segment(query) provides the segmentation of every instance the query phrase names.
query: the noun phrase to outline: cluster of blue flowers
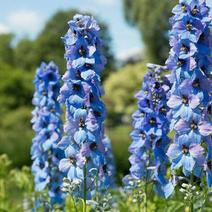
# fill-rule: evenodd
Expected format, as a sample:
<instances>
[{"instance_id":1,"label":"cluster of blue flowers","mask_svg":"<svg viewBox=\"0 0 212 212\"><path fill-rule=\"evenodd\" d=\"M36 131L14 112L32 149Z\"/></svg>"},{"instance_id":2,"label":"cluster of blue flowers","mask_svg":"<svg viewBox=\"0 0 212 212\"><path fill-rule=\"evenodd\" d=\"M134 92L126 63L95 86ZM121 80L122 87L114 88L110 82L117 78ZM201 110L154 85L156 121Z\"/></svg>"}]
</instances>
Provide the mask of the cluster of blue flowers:
<instances>
[{"instance_id":1,"label":"cluster of blue flowers","mask_svg":"<svg viewBox=\"0 0 212 212\"><path fill-rule=\"evenodd\" d=\"M35 91L33 99L33 104L35 108L32 113L33 115L32 122L35 133L31 150L31 155L33 162L32 167L32 171L34 176L35 184L35 191L48 191L49 196L51 200L51 205L58 204L63 205L64 197L60 188L62 184L63 174L59 171L58 166L59 160L64 157L63 152L56 147L61 138L62 134L62 123L60 118L61 114L61 110L60 105L57 100L59 94L60 84L60 78L57 66L52 62L48 64L42 63L41 65L37 70L34 82L35 87Z\"/></svg>"},{"instance_id":2,"label":"cluster of blue flowers","mask_svg":"<svg viewBox=\"0 0 212 212\"><path fill-rule=\"evenodd\" d=\"M78 187L77 192L73 193L74 196L82 197L88 199L98 191L104 190L110 186L110 172L107 165L105 146L103 141L104 137L104 130L105 108L104 103L100 100L103 92L100 85L100 75L104 67L106 61L101 51L102 44L99 35L100 28L95 20L89 16L75 15L73 20L69 21L69 29L67 33L63 38L65 49L65 57L67 61L67 72L64 74L63 79L64 83L60 91L59 101L66 105L66 122L64 126L65 135L62 139L58 146L60 148L65 151L65 158L60 161L59 167L62 172L66 173L67 178L75 183L78 182Z\"/></svg>"},{"instance_id":3,"label":"cluster of blue flowers","mask_svg":"<svg viewBox=\"0 0 212 212\"><path fill-rule=\"evenodd\" d=\"M170 41L171 49L169 58L167 62L168 69L172 70L172 79L173 85L171 91L171 95L167 105L171 108L171 129L175 131L175 135L174 142L170 146L167 153L172 163L171 167L173 171L173 174L175 174L174 170L182 169L183 174L187 177L193 175L200 178L202 178L205 173L207 177L208 186L212 186L212 141L211 139L212 127L210 119L211 107L211 91L212 81L210 80L210 76L212 68L211 52L211 37L209 28L212 19L209 16L209 9L206 5L205 0L180 0L179 4L173 8L174 15L171 19L172 29L170 33Z\"/></svg>"},{"instance_id":4,"label":"cluster of blue flowers","mask_svg":"<svg viewBox=\"0 0 212 212\"><path fill-rule=\"evenodd\" d=\"M130 175L124 178L124 182L128 184L128 181L133 179L145 181L145 183L153 182L155 192L162 196L167 197L173 192L173 186L166 178L166 167L168 160L166 153L170 141L167 135L169 131L169 121L167 117L168 110L167 103L167 93L170 89L171 86L168 79L164 74L165 67L152 64L148 64L148 73L145 75L141 91L137 93L136 97L138 100L138 110L133 115L133 129L131 136L133 141L129 148L129 152L131 153L129 160L131 164Z\"/></svg>"}]
</instances>

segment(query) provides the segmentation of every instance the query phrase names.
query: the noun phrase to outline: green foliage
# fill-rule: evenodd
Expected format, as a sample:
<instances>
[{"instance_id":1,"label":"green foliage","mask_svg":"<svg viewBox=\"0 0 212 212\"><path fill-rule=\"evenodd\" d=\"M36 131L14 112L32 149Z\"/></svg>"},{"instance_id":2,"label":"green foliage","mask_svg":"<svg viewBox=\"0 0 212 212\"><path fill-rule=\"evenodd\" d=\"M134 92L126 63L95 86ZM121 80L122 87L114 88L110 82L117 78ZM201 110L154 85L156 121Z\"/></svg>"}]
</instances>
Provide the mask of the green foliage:
<instances>
[{"instance_id":1,"label":"green foliage","mask_svg":"<svg viewBox=\"0 0 212 212\"><path fill-rule=\"evenodd\" d=\"M30 168L24 167L21 169L12 169L11 162L6 155L0 155L0 212L14 212L31 211L34 206L35 197L39 195L33 191L33 178L31 174ZM99 202L92 201L88 201L87 211L90 212L104 211L119 212L135 212L144 211L144 204L142 196L143 190L139 188L133 191L126 191L120 188L109 191L100 197ZM189 208L187 202L183 200L184 195L178 192L178 187L176 187L176 192L171 198L167 199L163 199L157 196L153 191L151 186L148 186L148 192L147 211L150 212L176 212L189 211ZM81 200L76 201L74 202L70 194L66 200L65 211L82 211L83 204ZM210 212L211 210L210 203L210 196L211 190L207 191L203 191L199 190L205 195L204 199L206 201L202 207L194 210L196 212L203 212L201 211ZM108 205L110 209L108 210L102 210L102 205L98 210L98 207L94 207L97 209L92 209L95 203L96 204L100 205L105 203L104 207ZM141 204L139 205L135 200L137 199L136 192L141 196ZM60 209L55 208L53 211L57 212L61 212ZM37 211L49 211L41 208ZM198 199L195 199L196 203L198 203ZM47 193L41 194L43 196Z\"/></svg>"},{"instance_id":2,"label":"green foliage","mask_svg":"<svg viewBox=\"0 0 212 212\"><path fill-rule=\"evenodd\" d=\"M24 167L20 170L15 169L11 169L11 162L6 155L0 155L0 211L9 212L20 212L28 210L33 207L32 206L33 186L33 182L30 169L28 167Z\"/></svg>"},{"instance_id":3,"label":"green foliage","mask_svg":"<svg viewBox=\"0 0 212 212\"><path fill-rule=\"evenodd\" d=\"M136 92L140 90L143 77L145 73L146 69L145 65L142 63L134 65L128 65L115 73L111 74L107 80L106 80L104 85L105 91L106 96L105 94L104 100L106 104L108 112L108 122L109 126L113 125L112 126L122 122L127 122L127 123L131 122L131 115L136 109L136 105L137 99L133 96L137 93Z\"/></svg>"},{"instance_id":4,"label":"green foliage","mask_svg":"<svg viewBox=\"0 0 212 212\"><path fill-rule=\"evenodd\" d=\"M14 55L13 54L13 49L11 44L13 37L13 35L11 34L0 34L0 63L4 63L13 64Z\"/></svg>"},{"instance_id":5,"label":"green foliage","mask_svg":"<svg viewBox=\"0 0 212 212\"><path fill-rule=\"evenodd\" d=\"M33 73L28 73L22 70L18 70L11 67L7 65L0 64L0 117L1 115L0 124L0 143L1 147L0 150L0 154L5 153L9 155L13 162L13 166L21 166L24 164L30 164L30 159L29 155L31 143L32 135L31 127L30 123L31 115L31 102L33 90L33 83L32 85L33 77Z\"/></svg>"},{"instance_id":6,"label":"green foliage","mask_svg":"<svg viewBox=\"0 0 212 212\"><path fill-rule=\"evenodd\" d=\"M5 153L9 155L13 162L14 167L15 166L21 166L24 164L30 164L30 149L32 138L32 132L30 124L31 114L31 109L27 107L20 107L13 111L8 112L10 113L1 114L0 127L0 154Z\"/></svg>"},{"instance_id":7,"label":"green foliage","mask_svg":"<svg viewBox=\"0 0 212 212\"><path fill-rule=\"evenodd\" d=\"M141 33L142 39L146 47L146 53L150 62L158 63L159 64L163 64L168 55L169 49L168 40L169 18L171 14L171 9L177 1L175 0L171 1L163 0L133 0L135 1L127 0L123 0L124 4L125 14L126 20L130 23L136 25L139 29Z\"/></svg>"},{"instance_id":8,"label":"green foliage","mask_svg":"<svg viewBox=\"0 0 212 212\"><path fill-rule=\"evenodd\" d=\"M30 106L31 104L32 95L33 91L33 83L32 85L33 77L33 73L27 73L24 71L19 69L15 69L12 67L7 65L1 64L0 65L0 114L5 112L8 110L13 110L21 106Z\"/></svg>"},{"instance_id":9,"label":"green foliage","mask_svg":"<svg viewBox=\"0 0 212 212\"><path fill-rule=\"evenodd\" d=\"M120 184L124 175L128 173L129 169L129 164L128 159L129 155L128 148L131 141L130 140L129 134L131 130L131 127L127 125L121 125L123 126L118 126L107 129L107 132L112 142L112 147L115 160L115 163L117 171L117 180L119 184Z\"/></svg>"}]
</instances>

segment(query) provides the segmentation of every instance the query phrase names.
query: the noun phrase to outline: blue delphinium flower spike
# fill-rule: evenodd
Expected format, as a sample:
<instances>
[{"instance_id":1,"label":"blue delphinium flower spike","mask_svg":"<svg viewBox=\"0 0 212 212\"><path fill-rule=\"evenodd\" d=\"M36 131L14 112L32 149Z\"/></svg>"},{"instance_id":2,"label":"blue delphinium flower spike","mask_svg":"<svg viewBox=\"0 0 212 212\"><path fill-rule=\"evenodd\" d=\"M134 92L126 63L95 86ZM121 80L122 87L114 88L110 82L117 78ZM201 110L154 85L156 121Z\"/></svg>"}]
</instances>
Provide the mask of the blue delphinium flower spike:
<instances>
[{"instance_id":1,"label":"blue delphinium flower spike","mask_svg":"<svg viewBox=\"0 0 212 212\"><path fill-rule=\"evenodd\" d=\"M34 176L35 184L35 190L40 191L47 190L53 206L55 204L63 205L64 197L62 193L60 188L62 184L63 175L58 168L59 160L64 157L62 151L58 149L57 145L61 138L62 134L62 123L60 118L61 114L61 110L60 105L57 100L59 94L60 86L60 78L57 66L52 62L48 64L42 63L41 65L37 70L34 82L35 87L35 91L33 99L33 104L35 108L32 113L33 115L32 122L34 132L35 130L35 135L31 149L31 155L33 162L32 167L32 171Z\"/></svg>"},{"instance_id":2,"label":"blue delphinium flower spike","mask_svg":"<svg viewBox=\"0 0 212 212\"><path fill-rule=\"evenodd\" d=\"M175 131L175 137L174 141L170 146L167 153L172 163L171 167L173 171L173 175L175 174L174 170L181 169L185 177L193 175L197 177L202 178L206 173L208 184L211 187L212 178L211 174L212 146L211 138L212 128L209 109L211 104L212 81L210 79L212 67L211 52L211 41L212 41L209 27L212 19L209 15L209 9L206 4L206 0L180 0L179 4L174 7L173 11L174 15L171 19L172 29L170 32L170 42L171 48L170 55L167 61L167 66L172 72L172 79L173 85L171 91L171 95L168 104L171 110L170 112L171 122L171 129Z\"/></svg>"},{"instance_id":3,"label":"blue delphinium flower spike","mask_svg":"<svg viewBox=\"0 0 212 212\"><path fill-rule=\"evenodd\" d=\"M98 191L106 189L110 186L110 182L109 171L105 155L105 149L103 141L104 137L104 127L103 123L105 118L105 104L101 101L102 91L100 84L100 76L106 61L101 51L102 43L99 37L99 31L100 29L97 23L92 17L80 15L75 15L73 20L69 21L69 30L63 38L65 49L65 58L67 62L67 70L63 77L64 83L60 91L59 101L66 105L66 122L64 128L65 134L58 146L65 151L65 158L61 160L59 166L60 170L64 172L70 182L77 181L78 183L78 192L73 193L74 196L89 199L93 195L95 195L95 190L98 186Z\"/></svg>"},{"instance_id":4,"label":"blue delphinium flower spike","mask_svg":"<svg viewBox=\"0 0 212 212\"><path fill-rule=\"evenodd\" d=\"M166 197L170 196L173 191L173 186L166 178L166 168L168 161L166 154L167 148L170 141L167 135L169 131L169 122L167 116L168 109L167 104L167 94L171 86L168 79L164 74L165 67L152 64L148 64L148 73L145 75L141 91L136 94L136 98L138 99L138 110L133 115L133 130L131 134L132 142L129 148L129 152L131 153L129 160L131 164L130 175L123 179L124 182L128 181L127 179L141 180L147 183L152 182L154 186L154 190L160 195Z\"/></svg>"}]
</instances>

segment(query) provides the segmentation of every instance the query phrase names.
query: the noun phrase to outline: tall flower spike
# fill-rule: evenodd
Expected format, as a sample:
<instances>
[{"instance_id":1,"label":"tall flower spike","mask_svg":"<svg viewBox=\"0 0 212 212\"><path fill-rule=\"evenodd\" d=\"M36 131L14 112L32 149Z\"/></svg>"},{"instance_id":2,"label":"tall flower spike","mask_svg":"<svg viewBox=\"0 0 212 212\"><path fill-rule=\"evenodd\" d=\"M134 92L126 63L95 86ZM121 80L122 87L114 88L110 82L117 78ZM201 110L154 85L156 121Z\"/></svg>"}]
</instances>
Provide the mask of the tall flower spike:
<instances>
[{"instance_id":1,"label":"tall flower spike","mask_svg":"<svg viewBox=\"0 0 212 212\"><path fill-rule=\"evenodd\" d=\"M63 77L64 84L61 89L59 98L60 102L66 105L66 122L64 127L65 135L59 144L59 147L65 151L65 158L61 160L59 166L60 170L66 173L68 179L72 182L78 181L78 187L77 192L73 192L74 197L84 197L84 200L91 198L95 193L95 189L101 190L105 189L110 185L106 160L105 155L105 148L102 141L104 137L104 128L103 124L105 117L105 107L103 102L101 101L102 91L100 84L100 76L105 64L105 59L101 51L102 44L99 35L100 28L95 20L89 16L75 15L73 20L69 21L69 29L67 33L63 38L65 49L65 58L67 61L67 71Z\"/></svg>"},{"instance_id":2,"label":"tall flower spike","mask_svg":"<svg viewBox=\"0 0 212 212\"><path fill-rule=\"evenodd\" d=\"M212 168L211 164L212 158L212 144L211 137L212 129L209 112L211 101L211 87L212 83L210 77L212 65L211 56L211 36L209 27L212 19L209 16L209 9L206 5L205 0L180 0L180 2L173 10L174 15L171 19L172 29L170 33L170 42L171 48L170 55L167 61L167 66L172 72L172 77L173 85L171 91L171 95L167 105L171 108L171 129L175 131L175 136L174 143L171 144L168 150L167 155L171 158L173 174L175 174L174 170L181 169L185 177L194 175L197 177L202 178L206 173L208 185L212 187Z\"/></svg>"},{"instance_id":3,"label":"tall flower spike","mask_svg":"<svg viewBox=\"0 0 212 212\"><path fill-rule=\"evenodd\" d=\"M57 204L63 206L64 197L62 193L60 188L62 184L63 175L58 168L59 160L64 157L62 151L58 149L57 145L61 138L62 134L62 123L60 118L61 114L61 110L60 105L57 100L59 94L60 86L60 78L57 66L52 62L48 64L42 63L40 67L37 70L34 82L35 87L35 91L33 99L33 104L35 108L32 113L33 117L32 120L33 130L35 131L35 135L31 149L31 157L33 161L32 167L32 171L34 176L35 184L35 190L40 192L41 191L47 190L50 198L52 205Z\"/></svg>"},{"instance_id":4,"label":"tall flower spike","mask_svg":"<svg viewBox=\"0 0 212 212\"><path fill-rule=\"evenodd\" d=\"M124 178L124 182L128 184L128 179L133 180L143 180L146 184L152 182L154 186L154 190L160 195L166 197L170 196L173 190L173 186L166 178L166 167L168 160L166 153L167 147L170 141L167 135L169 131L169 122L167 116L168 109L167 104L167 93L170 89L171 86L168 79L163 73L166 68L164 67L152 64L148 64L148 72L145 76L142 86L142 90L137 93L136 97L138 100L138 110L133 115L133 130L131 134L132 142L129 148L129 152L131 153L129 160L131 164L130 175Z\"/></svg>"}]
</instances>

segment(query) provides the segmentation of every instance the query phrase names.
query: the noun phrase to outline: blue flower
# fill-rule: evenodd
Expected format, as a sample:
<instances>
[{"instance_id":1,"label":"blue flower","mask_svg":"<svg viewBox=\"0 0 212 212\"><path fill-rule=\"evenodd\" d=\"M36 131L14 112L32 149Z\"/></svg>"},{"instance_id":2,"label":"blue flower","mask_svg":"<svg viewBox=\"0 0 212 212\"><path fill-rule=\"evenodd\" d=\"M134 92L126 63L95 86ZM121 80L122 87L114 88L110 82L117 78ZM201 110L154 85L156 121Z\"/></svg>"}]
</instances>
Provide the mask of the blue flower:
<instances>
[{"instance_id":1,"label":"blue flower","mask_svg":"<svg viewBox=\"0 0 212 212\"><path fill-rule=\"evenodd\" d=\"M33 99L33 103L35 107L34 111L32 113L33 116L32 121L33 129L35 132L35 137L33 138L33 142L31 150L31 157L33 161L32 168L32 172L34 176L35 186L35 190L40 192L48 189L48 193L51 200L52 205L59 204L63 207L64 200L64 196L60 188L62 183L63 174L59 171L58 166L59 160L64 157L63 152L57 148L57 144L61 138L62 132L62 128L61 130L62 123L60 118L61 114L60 104L56 101L59 94L60 84L60 78L57 66L52 62L48 64L42 63L41 66L37 70L34 82L35 86L35 91Z\"/></svg>"},{"instance_id":2,"label":"blue flower","mask_svg":"<svg viewBox=\"0 0 212 212\"><path fill-rule=\"evenodd\" d=\"M64 83L60 91L59 101L66 105L66 122L64 126L65 135L57 146L65 152L65 157L60 162L59 169L64 172L69 180L80 180L79 191L72 194L73 196L82 198L84 194L84 183L86 179L86 192L87 198L91 198L95 193L95 182L97 178L99 191L102 191L110 186L110 179L106 156L106 150L104 146L104 122L106 114L104 104L101 100L102 90L100 83L100 76L105 64L105 59L101 51L102 43L99 37L99 31L100 29L96 21L89 16L77 15L72 20L68 22L69 26L69 30L63 38L65 49L65 58L67 61L67 70L62 79L63 79Z\"/></svg>"},{"instance_id":3,"label":"blue flower","mask_svg":"<svg viewBox=\"0 0 212 212\"><path fill-rule=\"evenodd\" d=\"M178 118L180 117L186 120L187 120L191 119L194 108L195 110L200 104L200 99L195 95L189 93L191 93L190 90L186 89L181 89L178 94L172 94L170 98L167 103L167 104L172 110L173 116L174 118Z\"/></svg>"},{"instance_id":4,"label":"blue flower","mask_svg":"<svg viewBox=\"0 0 212 212\"><path fill-rule=\"evenodd\" d=\"M182 135L178 137L175 143L171 144L167 152L167 154L170 158L172 161L172 169L176 169L182 167L183 167L183 171L186 176L194 170L196 162L200 167L202 165L203 159L204 150L199 143L195 143L186 135Z\"/></svg>"},{"instance_id":5,"label":"blue flower","mask_svg":"<svg viewBox=\"0 0 212 212\"><path fill-rule=\"evenodd\" d=\"M192 174L202 178L206 176L208 181L208 185L211 186L210 179L210 172L207 166L212 146L206 142L210 136L212 129L210 113L211 95L211 87L212 83L210 78L210 74L212 65L211 56L211 42L210 27L212 19L209 15L209 9L206 4L206 0L180 0L178 5L174 7L173 11L174 15L171 19L172 29L170 33L170 44L171 46L170 55L167 61L167 66L172 72L171 79L173 83L168 103L167 103L170 108L169 118L171 119L171 130L175 130L175 138L173 144L170 145L167 154L171 160L172 164L172 170L182 168L184 176L188 176ZM172 175L176 175L174 171Z\"/></svg>"},{"instance_id":6,"label":"blue flower","mask_svg":"<svg viewBox=\"0 0 212 212\"><path fill-rule=\"evenodd\" d=\"M167 106L167 93L170 89L170 83L166 76L163 76L163 71L167 68L152 64L148 64L148 71L144 78L144 81L142 85L142 90L135 95L138 100L138 110L133 115L133 130L131 134L132 142L129 148L130 155L129 160L131 165L130 170L130 175L124 178L123 181L128 188L130 181L134 181L141 180L146 182L144 183L152 183L154 187L155 192L166 198L172 194L173 190L173 186L166 178L166 167L168 162L166 154L167 147L170 142L167 136L169 129L169 122L167 115L169 109Z\"/></svg>"}]
</instances>

